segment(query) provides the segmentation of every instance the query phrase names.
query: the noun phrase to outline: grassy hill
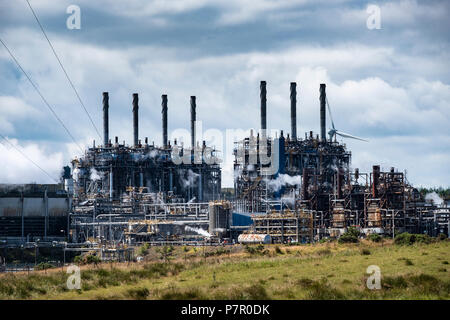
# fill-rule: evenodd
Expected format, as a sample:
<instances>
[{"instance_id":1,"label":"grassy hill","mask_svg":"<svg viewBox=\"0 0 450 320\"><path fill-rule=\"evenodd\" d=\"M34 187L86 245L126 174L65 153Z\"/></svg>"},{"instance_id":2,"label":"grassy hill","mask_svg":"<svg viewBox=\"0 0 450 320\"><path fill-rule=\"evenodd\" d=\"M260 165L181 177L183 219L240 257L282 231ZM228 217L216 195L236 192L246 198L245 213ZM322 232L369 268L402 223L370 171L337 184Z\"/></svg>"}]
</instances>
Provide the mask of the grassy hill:
<instances>
[{"instance_id":1,"label":"grassy hill","mask_svg":"<svg viewBox=\"0 0 450 320\"><path fill-rule=\"evenodd\" d=\"M82 290L69 290L65 287L68 276L61 268L27 274L0 274L0 299L7 299L450 299L450 242L446 240L431 243L401 246L385 240L381 243L363 242L355 244L330 243L295 246L238 246L219 248L195 248L177 247L169 249L153 248L142 250L146 255L144 261L139 263L118 263L81 266ZM366 288L366 270L369 265L380 266L382 278L382 290L370 290Z\"/></svg>"}]
</instances>

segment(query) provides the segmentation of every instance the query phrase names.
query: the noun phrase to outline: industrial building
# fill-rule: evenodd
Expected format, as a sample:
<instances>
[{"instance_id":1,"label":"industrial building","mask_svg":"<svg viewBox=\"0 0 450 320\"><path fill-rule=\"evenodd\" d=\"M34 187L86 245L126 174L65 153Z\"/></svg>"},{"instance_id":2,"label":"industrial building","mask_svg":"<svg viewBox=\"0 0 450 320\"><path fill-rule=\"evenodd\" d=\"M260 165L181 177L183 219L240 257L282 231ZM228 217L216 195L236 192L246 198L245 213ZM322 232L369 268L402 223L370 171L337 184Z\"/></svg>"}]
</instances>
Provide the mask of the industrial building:
<instances>
[{"instance_id":1,"label":"industrial building","mask_svg":"<svg viewBox=\"0 0 450 320\"><path fill-rule=\"evenodd\" d=\"M443 233L449 235L450 207L426 202L422 195L408 182L405 174L393 168L382 170L379 165L373 165L371 172L362 172L357 168L351 169L351 154L344 143L337 141L337 136L360 139L336 130L331 118L331 130L326 132L326 109L331 114L324 83L319 86L320 135L310 131L303 136L297 135L297 83L290 83L290 116L291 130L287 135L281 130L279 136L270 137L267 132L267 83L261 80L260 87L261 128L259 132L250 131L249 136L235 143L234 156L234 196L223 197L221 186L221 169L215 149L196 139L195 128L197 113L195 96L190 97L190 148L168 140L168 95L161 96L162 140L160 147L139 136L139 95L132 94L133 140L130 145L116 136L111 141L109 126L109 93L103 92L103 142L88 148L82 157L73 159L71 167L65 167L60 185L27 186L20 188L4 187L0 193L0 239L3 245L37 242L66 241L74 251L122 248L126 245L131 247L144 242L155 244L205 244L241 241L245 243L310 243L326 237L338 237L351 227L356 227L364 234L377 233L392 237L401 232L424 233L434 236Z\"/></svg>"},{"instance_id":2,"label":"industrial building","mask_svg":"<svg viewBox=\"0 0 450 320\"><path fill-rule=\"evenodd\" d=\"M8 242L13 244L34 241L50 242L53 241L64 240L67 234L69 227L68 213L72 205L72 198L63 190L61 185L40 185L36 184L20 185L3 185L0 185L0 240L4 243Z\"/></svg>"},{"instance_id":3,"label":"industrial building","mask_svg":"<svg viewBox=\"0 0 450 320\"><path fill-rule=\"evenodd\" d=\"M392 236L401 232L424 233L434 236L440 233L449 234L450 207L427 204L419 191L409 184L404 173L391 168L385 172L381 170L379 165L374 165L371 173L361 173L358 168L350 170L351 154L344 145L337 141L337 135L347 138L362 139L337 131L332 121L332 129L326 135L326 108L328 104L325 84L321 84L319 89L320 105L320 135L314 135L312 131L305 133L304 139L297 136L296 103L296 83L290 83L291 119L291 135L286 137L282 130L279 137L271 138L266 136L267 127L266 120L267 96L266 81L261 81L260 87L261 109L261 132L254 136L252 131L250 136L236 143L234 153L236 213L252 216L253 224L249 232L270 235L273 242L308 242L327 237L337 237L342 234L351 226L356 227L366 234L377 233Z\"/></svg>"}]
</instances>

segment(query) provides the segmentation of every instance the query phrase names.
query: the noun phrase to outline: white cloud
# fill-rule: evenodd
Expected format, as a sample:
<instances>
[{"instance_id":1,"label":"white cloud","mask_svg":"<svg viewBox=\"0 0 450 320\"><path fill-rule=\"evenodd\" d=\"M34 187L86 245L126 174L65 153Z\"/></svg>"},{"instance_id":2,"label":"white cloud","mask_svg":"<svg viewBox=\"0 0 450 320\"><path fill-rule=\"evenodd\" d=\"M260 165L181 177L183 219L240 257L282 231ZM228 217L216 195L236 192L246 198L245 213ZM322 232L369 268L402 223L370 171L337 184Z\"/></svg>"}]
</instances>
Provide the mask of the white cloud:
<instances>
[{"instance_id":1,"label":"white cloud","mask_svg":"<svg viewBox=\"0 0 450 320\"><path fill-rule=\"evenodd\" d=\"M49 152L36 143L29 143L22 146L16 139L8 139L9 143L1 139L0 154L0 162L3 168L0 172L0 181L3 183L10 183L15 184L36 182L39 183L55 183L55 180L58 180L63 166L63 154L60 152ZM26 157L31 159L50 175L50 177L31 162ZM18 149L27 156L25 157L15 149ZM14 146L13 148L10 144Z\"/></svg>"},{"instance_id":2,"label":"white cloud","mask_svg":"<svg viewBox=\"0 0 450 320\"><path fill-rule=\"evenodd\" d=\"M268 126L289 132L289 81L298 81L298 133L313 130L318 133L319 121L319 84L325 82L337 129L368 138L370 143L346 141L353 153L353 165L369 170L372 164L380 163L408 170L411 182L434 185L448 185L449 141L444 138L449 135L450 86L445 81L448 70L447 49L430 60L429 56L403 50L393 43L367 44L351 40L327 45L293 42L292 46L274 50L269 42L266 51L251 51L233 54L210 55L206 53L193 57L191 48L148 45L104 47L100 44L79 43L72 34L50 34L53 43L100 131L101 127L101 91L110 92L110 136L129 142L132 136L131 93L140 93L140 137L149 136L150 142L160 143L161 93L169 94L169 130L189 127L189 95L197 95L198 119L203 121L204 128L259 128L259 80L268 81ZM7 42L81 145L92 144L93 139L100 142L38 29L23 27L5 30L2 38ZM259 17L282 19L283 15L290 12L291 2L263 1L242 6L236 1L196 1L114 2L98 1L80 2L81 9L92 7L115 14L137 19L151 16L165 24L171 13L189 12L204 7L219 7L218 23L237 24ZM79 152L47 110L31 87L23 77L15 82L15 91L5 93L0 99L0 104L8 107L0 111L0 130L5 134L14 134L28 125L37 124L56 141L39 141L39 149L28 149L37 160L47 163L52 154L61 154L63 164ZM417 18L421 7L416 2L404 1L397 6L382 8L382 23L391 23L397 15L404 24L413 24L407 16L409 11ZM365 10L344 8L326 11L337 14L330 24L347 19L349 25L361 22L361 12L366 16ZM9 181L22 179L23 167L22 162L8 161L8 176L0 177ZM225 185L232 185L232 168L229 160L223 171ZM15 68L5 52L0 51L0 65ZM44 14L47 7L55 11L48 1L32 1ZM8 83L12 80L0 72L0 83ZM437 44L426 48L436 52L440 49ZM324 22L324 15L317 17L318 25ZM438 14L434 9L426 18ZM40 116L38 123L31 120Z\"/></svg>"}]
</instances>

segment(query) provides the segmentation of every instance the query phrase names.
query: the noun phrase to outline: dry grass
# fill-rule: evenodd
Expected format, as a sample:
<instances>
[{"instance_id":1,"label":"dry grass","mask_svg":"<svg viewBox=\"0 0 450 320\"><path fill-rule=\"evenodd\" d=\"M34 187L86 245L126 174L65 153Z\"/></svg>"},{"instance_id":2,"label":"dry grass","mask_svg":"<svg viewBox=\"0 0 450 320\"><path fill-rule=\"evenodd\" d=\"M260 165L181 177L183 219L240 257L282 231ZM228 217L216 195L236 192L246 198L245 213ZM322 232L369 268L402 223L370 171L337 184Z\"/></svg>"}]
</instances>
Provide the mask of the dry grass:
<instances>
[{"instance_id":1,"label":"dry grass","mask_svg":"<svg viewBox=\"0 0 450 320\"><path fill-rule=\"evenodd\" d=\"M194 249L175 248L173 259L170 263L150 262L143 264L103 264L96 268L84 266L82 270L82 290L76 291L63 289L67 275L57 270L45 274L2 276L0 284L0 298L43 299L450 299L450 275L443 260L448 263L450 245L449 241L409 246L397 246L388 241L376 243L366 241L357 244L346 244L328 243L312 245L286 246L266 245L263 254L250 254L242 247L236 246L229 252L220 251L216 248L205 248L205 255L202 248ZM382 290L368 290L365 284L367 279L366 268L370 265L380 266L382 277ZM150 260L158 260L156 256Z\"/></svg>"}]
</instances>

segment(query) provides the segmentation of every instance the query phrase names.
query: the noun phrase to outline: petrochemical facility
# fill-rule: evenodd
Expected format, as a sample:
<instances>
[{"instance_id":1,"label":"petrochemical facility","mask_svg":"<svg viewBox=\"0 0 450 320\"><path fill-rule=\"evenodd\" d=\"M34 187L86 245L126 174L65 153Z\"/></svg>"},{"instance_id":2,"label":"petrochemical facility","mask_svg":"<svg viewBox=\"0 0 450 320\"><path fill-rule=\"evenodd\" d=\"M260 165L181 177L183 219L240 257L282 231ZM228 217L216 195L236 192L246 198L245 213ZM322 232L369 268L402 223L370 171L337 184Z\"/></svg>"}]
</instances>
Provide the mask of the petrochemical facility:
<instances>
[{"instance_id":1,"label":"petrochemical facility","mask_svg":"<svg viewBox=\"0 0 450 320\"><path fill-rule=\"evenodd\" d=\"M89 147L82 156L72 160L71 167L65 167L59 185L0 185L0 246L9 247L40 245L63 246L65 250L125 250L145 242L155 245L171 244L196 245L227 243L310 243L326 238L337 238L351 227L356 227L364 235L376 233L391 237L403 232L425 233L431 236L449 234L450 208L446 203L430 203L408 181L405 173L392 168L385 170L374 164L370 172L362 172L357 168L351 168L351 152L336 137L360 139L335 129L324 83L319 86L320 133L308 132L303 135L297 135L297 83L290 83L290 133L281 132L274 138L268 135L266 113L267 105L266 81L260 81L260 105L261 129L255 132L251 130L249 136L234 143L234 195L226 197L221 187L222 173L216 149L203 141L197 141L195 126L197 119L196 96L190 97L190 146L168 140L168 95L161 96L162 138L161 145L150 144L148 138L141 139L139 128L139 98L137 93L132 95L133 140L131 145L115 136L112 140L109 133L109 94L103 92L103 143ZM326 132L326 109L330 114L331 130Z\"/></svg>"}]
</instances>

